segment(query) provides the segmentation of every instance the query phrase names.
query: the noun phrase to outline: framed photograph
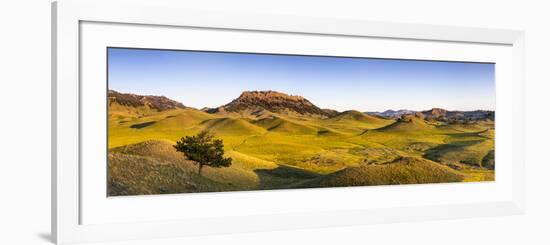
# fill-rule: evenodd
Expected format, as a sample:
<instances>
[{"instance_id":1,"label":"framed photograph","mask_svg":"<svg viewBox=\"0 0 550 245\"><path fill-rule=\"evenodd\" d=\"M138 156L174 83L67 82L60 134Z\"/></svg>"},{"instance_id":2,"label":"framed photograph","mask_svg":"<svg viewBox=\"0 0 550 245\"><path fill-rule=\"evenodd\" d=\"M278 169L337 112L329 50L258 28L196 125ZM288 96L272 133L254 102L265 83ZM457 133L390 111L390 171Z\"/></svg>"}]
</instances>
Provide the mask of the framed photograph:
<instances>
[{"instance_id":1,"label":"framed photograph","mask_svg":"<svg viewBox=\"0 0 550 245\"><path fill-rule=\"evenodd\" d=\"M524 160L523 31L365 21L198 11L185 9L185 4L175 2L168 6L148 0L133 1L129 4L117 1L63 0L53 3L53 75L52 234L57 243L143 239L240 232L521 214L524 209Z\"/></svg>"}]
</instances>

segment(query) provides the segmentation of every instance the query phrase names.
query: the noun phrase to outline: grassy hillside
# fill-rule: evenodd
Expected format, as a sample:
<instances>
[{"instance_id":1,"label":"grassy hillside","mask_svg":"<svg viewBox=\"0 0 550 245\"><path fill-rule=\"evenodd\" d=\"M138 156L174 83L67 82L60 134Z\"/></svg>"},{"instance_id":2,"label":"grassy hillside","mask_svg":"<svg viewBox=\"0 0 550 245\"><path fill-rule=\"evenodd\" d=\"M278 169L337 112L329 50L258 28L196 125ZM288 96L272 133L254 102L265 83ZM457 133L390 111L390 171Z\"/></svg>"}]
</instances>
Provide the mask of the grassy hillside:
<instances>
[{"instance_id":1,"label":"grassy hillside","mask_svg":"<svg viewBox=\"0 0 550 245\"><path fill-rule=\"evenodd\" d=\"M389 132L404 131L408 132L417 131L429 131L434 130L435 126L429 124L425 121L419 118L413 117L412 117L408 119L400 119L397 121L391 124L384 127L377 129L377 131L382 132Z\"/></svg>"},{"instance_id":2,"label":"grassy hillside","mask_svg":"<svg viewBox=\"0 0 550 245\"><path fill-rule=\"evenodd\" d=\"M373 164L347 168L312 181L302 184L303 187L330 187L353 186L389 185L402 184L444 183L453 182L461 182L465 177L459 172L447 167L428 160L414 157L402 157L386 164L378 165Z\"/></svg>"},{"instance_id":3,"label":"grassy hillside","mask_svg":"<svg viewBox=\"0 0 550 245\"><path fill-rule=\"evenodd\" d=\"M275 113L264 110L208 113L191 108L179 107L160 110L147 104L132 106L111 103L109 107L108 136L109 158L109 195L123 195L273 189L342 186L400 184L453 182L464 181L494 181L494 122L488 120L465 123L444 123L432 120L428 121L421 117L411 116L395 120L372 116L356 111L336 113L332 116L321 115L313 116L296 113ZM196 165L172 147L182 137L195 135L204 130L209 130L224 143L225 157L231 157L233 164L227 168L204 168L200 177Z\"/></svg>"},{"instance_id":4,"label":"grassy hillside","mask_svg":"<svg viewBox=\"0 0 550 245\"><path fill-rule=\"evenodd\" d=\"M181 164L160 162L153 158L133 155L110 153L108 159L109 163L108 168L108 192L110 196L127 195L164 194L175 193L208 192L237 190L242 189L230 183L226 184L219 183L197 175L189 166Z\"/></svg>"},{"instance_id":5,"label":"grassy hillside","mask_svg":"<svg viewBox=\"0 0 550 245\"><path fill-rule=\"evenodd\" d=\"M376 125L376 126L388 124L389 120L376 117L357 111L351 110L349 111L345 111L329 119L328 121L336 122L355 123L362 123L370 125Z\"/></svg>"},{"instance_id":6,"label":"grassy hillside","mask_svg":"<svg viewBox=\"0 0 550 245\"><path fill-rule=\"evenodd\" d=\"M208 130L217 135L260 135L266 133L266 130L262 128L252 124L247 121L243 119L237 118L218 118L216 119L207 120L200 124L199 129L204 130Z\"/></svg>"},{"instance_id":7,"label":"grassy hillside","mask_svg":"<svg viewBox=\"0 0 550 245\"><path fill-rule=\"evenodd\" d=\"M205 168L200 176L197 172L197 167L193 162L188 160L173 148L173 142L162 140L153 140L110 149L109 158L109 168L108 191L110 195L129 195L204 192L259 189L272 189L285 188L294 183L313 179L321 175L298 168L280 165L230 150L226 155L234 159L234 164L227 168Z\"/></svg>"},{"instance_id":8,"label":"grassy hillside","mask_svg":"<svg viewBox=\"0 0 550 245\"><path fill-rule=\"evenodd\" d=\"M394 122L394 120L384 119L365 114L357 111L346 111L326 120L320 120L315 122L327 128L340 132L351 135L355 135L360 134L364 132L369 129L375 129L383 127L388 125Z\"/></svg>"},{"instance_id":9,"label":"grassy hillside","mask_svg":"<svg viewBox=\"0 0 550 245\"><path fill-rule=\"evenodd\" d=\"M298 123L296 123L286 119L278 117L269 117L267 118L263 118L253 122L254 124L264 128L270 132L275 132L287 134L292 135L297 135L318 134L319 129L314 127Z\"/></svg>"}]
</instances>

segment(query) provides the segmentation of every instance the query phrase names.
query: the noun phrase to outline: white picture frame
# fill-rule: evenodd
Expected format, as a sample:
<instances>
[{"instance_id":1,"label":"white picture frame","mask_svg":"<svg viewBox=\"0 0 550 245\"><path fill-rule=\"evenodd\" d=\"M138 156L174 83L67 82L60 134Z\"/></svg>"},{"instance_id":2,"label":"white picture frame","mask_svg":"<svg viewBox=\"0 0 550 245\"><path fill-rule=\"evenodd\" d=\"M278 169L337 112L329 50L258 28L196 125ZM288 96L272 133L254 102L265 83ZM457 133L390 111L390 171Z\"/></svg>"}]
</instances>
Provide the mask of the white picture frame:
<instances>
[{"instance_id":1,"label":"white picture frame","mask_svg":"<svg viewBox=\"0 0 550 245\"><path fill-rule=\"evenodd\" d=\"M428 25L351 20L343 20L290 16L273 16L248 13L226 13L190 10L185 8L185 3L180 1L158 2L147 0L120 1L96 0L60 0L52 4L52 178L52 237L57 244L85 242L159 238L210 234L335 226L341 225L370 224L520 214L524 212L524 86L523 77L524 35L522 31ZM510 165L506 184L501 188L502 194L490 200L474 199L455 203L434 201L430 204L404 203L383 208L377 207L338 209L337 204L334 210L318 210L307 212L303 210L265 210L260 214L245 213L229 216L217 215L206 217L196 216L186 219L184 214L174 219L165 219L152 221L119 220L83 222L83 205L88 198L83 184L86 168L82 168L82 123L83 117L82 94L86 92L79 82L84 78L82 74L82 27L83 23L109 23L129 25L254 32L312 35L318 37L368 38L482 45L499 45L508 47L510 52L506 74L506 89L497 89L497 93L508 101L505 109L501 109L510 121L505 131L497 131L497 137L506 140ZM313 190L272 191L269 195L258 192L238 194L237 198L249 198L253 195L278 196L289 198L309 195ZM357 194L359 189L343 188L327 189L322 194L345 192L350 195ZM176 195L169 198L157 198L160 203L180 198ZM192 198L201 199L214 194L199 194ZM426 186L413 187L418 191L434 187ZM400 188L391 187L393 192L400 193ZM465 188L477 188L472 185Z\"/></svg>"}]
</instances>

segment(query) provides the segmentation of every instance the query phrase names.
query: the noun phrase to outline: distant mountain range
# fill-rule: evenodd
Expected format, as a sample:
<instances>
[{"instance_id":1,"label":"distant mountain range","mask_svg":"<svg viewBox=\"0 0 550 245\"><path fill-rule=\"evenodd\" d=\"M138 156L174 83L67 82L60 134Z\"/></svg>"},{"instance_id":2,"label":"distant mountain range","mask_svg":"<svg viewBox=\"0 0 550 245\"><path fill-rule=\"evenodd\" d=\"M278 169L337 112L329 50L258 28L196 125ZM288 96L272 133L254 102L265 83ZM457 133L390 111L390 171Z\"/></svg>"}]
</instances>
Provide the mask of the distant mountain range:
<instances>
[{"instance_id":1,"label":"distant mountain range","mask_svg":"<svg viewBox=\"0 0 550 245\"><path fill-rule=\"evenodd\" d=\"M211 114L218 113L243 113L253 115L259 115L266 111L271 113L294 114L306 116L311 116L323 118L331 118L342 114L336 110L330 109L323 109L315 105L304 97L296 95L289 95L281 92L273 91L244 91L240 96L227 104L214 108L203 108L200 110ZM364 114L389 119L398 119L409 115L413 115L428 120L433 120L449 122L464 121L494 120L495 112L487 110L461 111L451 111L439 108L435 108L425 111L417 111L404 109L398 110L388 110L381 112L364 112ZM181 103L163 96L139 95L128 93L121 93L109 89L108 94L109 104L116 103L124 106L139 107L146 107L158 111L180 108L187 108Z\"/></svg>"},{"instance_id":2,"label":"distant mountain range","mask_svg":"<svg viewBox=\"0 0 550 245\"><path fill-rule=\"evenodd\" d=\"M365 112L366 114L378 116L388 118L399 118L403 116L403 115L407 115L416 113L416 111L408 110L404 109L398 110L390 110L392 109L381 112Z\"/></svg>"},{"instance_id":3,"label":"distant mountain range","mask_svg":"<svg viewBox=\"0 0 550 245\"><path fill-rule=\"evenodd\" d=\"M158 111L162 111L179 108L182 109L187 108L181 103L170 99L164 96L143 95L139 95L128 93L120 93L113 90L108 90L108 97L109 105L116 103L124 106L137 107L147 107L154 110Z\"/></svg>"},{"instance_id":4,"label":"distant mountain range","mask_svg":"<svg viewBox=\"0 0 550 245\"><path fill-rule=\"evenodd\" d=\"M407 115L415 115L423 118L427 120L448 121L469 121L490 120L494 120L495 115L494 111L485 110L463 111L449 111L444 109L438 108L433 108L433 109L422 111L416 111L403 109L399 110L387 110L383 112L364 112L370 115L374 115L386 118L397 119Z\"/></svg>"}]
</instances>

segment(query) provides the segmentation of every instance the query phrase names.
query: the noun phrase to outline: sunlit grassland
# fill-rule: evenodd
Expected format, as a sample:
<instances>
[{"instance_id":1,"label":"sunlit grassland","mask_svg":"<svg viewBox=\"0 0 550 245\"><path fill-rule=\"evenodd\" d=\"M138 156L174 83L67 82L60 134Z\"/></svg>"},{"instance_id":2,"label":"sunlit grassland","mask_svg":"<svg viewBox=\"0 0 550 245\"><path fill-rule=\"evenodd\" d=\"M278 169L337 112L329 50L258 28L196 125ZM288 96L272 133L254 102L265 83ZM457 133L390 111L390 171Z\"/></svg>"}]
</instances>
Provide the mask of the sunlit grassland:
<instances>
[{"instance_id":1,"label":"sunlit grassland","mask_svg":"<svg viewBox=\"0 0 550 245\"><path fill-rule=\"evenodd\" d=\"M494 170L474 169L465 169L467 170L462 170L466 177L463 181L466 182L475 182L490 181L494 181L495 179L495 172Z\"/></svg>"},{"instance_id":2,"label":"sunlit grassland","mask_svg":"<svg viewBox=\"0 0 550 245\"><path fill-rule=\"evenodd\" d=\"M112 188L125 192L149 194L155 179L167 185L152 193L168 193L235 190L270 189L310 187L316 183L326 185L333 183L354 185L363 183L370 184L377 180L382 184L393 184L403 181L413 183L425 181L430 183L464 181L494 181L494 171L489 158L494 147L494 124L490 122L467 124L440 125L415 118L409 121L399 121L379 118L352 111L328 119L282 115L272 115L260 118L245 118L208 113L188 108L158 112L119 106L110 108L108 123L108 146L113 164ZM171 147L175 142L183 137L193 135L207 129L224 142L225 155L233 159L232 167L219 169L205 168L203 176L196 176L195 165ZM139 171L158 171L154 173L135 173L131 175L124 174L121 169L125 163ZM141 185L130 179L137 176L148 180ZM175 182L165 178L192 175ZM133 183L139 186L135 190L120 183ZM209 179L195 183L193 181L203 178ZM167 165L151 167L146 164ZM378 173L385 176L373 177ZM187 187L177 187L178 183ZM130 163L139 160L143 163ZM341 179L350 177L356 180ZM170 174L169 169L176 172Z\"/></svg>"}]
</instances>

